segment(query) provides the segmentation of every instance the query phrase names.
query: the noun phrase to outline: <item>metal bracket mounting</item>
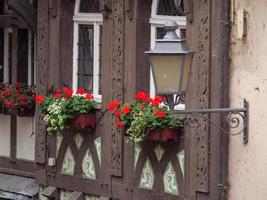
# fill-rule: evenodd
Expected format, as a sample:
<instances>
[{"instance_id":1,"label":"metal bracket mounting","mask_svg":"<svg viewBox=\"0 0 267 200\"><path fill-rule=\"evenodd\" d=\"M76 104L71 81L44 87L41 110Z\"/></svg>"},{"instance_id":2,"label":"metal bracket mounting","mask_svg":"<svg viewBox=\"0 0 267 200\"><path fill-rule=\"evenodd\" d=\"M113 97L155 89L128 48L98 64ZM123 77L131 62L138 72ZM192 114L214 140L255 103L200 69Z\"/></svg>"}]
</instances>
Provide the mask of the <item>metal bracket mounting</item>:
<instances>
[{"instance_id":1,"label":"metal bracket mounting","mask_svg":"<svg viewBox=\"0 0 267 200\"><path fill-rule=\"evenodd\" d=\"M244 99L243 108L219 108L199 109L177 110L173 110L172 113L176 115L180 115L181 118L184 119L186 125L187 125L191 127L196 127L200 125L200 123L201 123L199 119L203 119L209 121L209 122L220 130L225 134L230 136L231 135L233 136L242 134L243 132L243 144L247 144L248 142L248 138L249 134L248 129L248 117L249 106L248 102ZM212 114L210 113L226 114L225 122L228 124L229 130L227 130L217 123L210 119L211 118L205 114ZM233 131L236 130L238 131Z\"/></svg>"}]
</instances>

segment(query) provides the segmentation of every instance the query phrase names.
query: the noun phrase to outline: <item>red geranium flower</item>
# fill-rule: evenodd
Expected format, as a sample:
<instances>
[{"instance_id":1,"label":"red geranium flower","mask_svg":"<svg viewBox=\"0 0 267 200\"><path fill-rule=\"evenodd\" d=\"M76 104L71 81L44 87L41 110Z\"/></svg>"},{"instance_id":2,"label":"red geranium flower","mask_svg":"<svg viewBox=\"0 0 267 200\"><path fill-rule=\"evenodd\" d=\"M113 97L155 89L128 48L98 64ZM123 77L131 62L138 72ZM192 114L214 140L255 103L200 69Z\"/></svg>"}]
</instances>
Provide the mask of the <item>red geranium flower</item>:
<instances>
[{"instance_id":1,"label":"red geranium flower","mask_svg":"<svg viewBox=\"0 0 267 200\"><path fill-rule=\"evenodd\" d=\"M156 116L162 118L166 117L166 113L162 110L156 110L152 113Z\"/></svg>"},{"instance_id":2,"label":"red geranium flower","mask_svg":"<svg viewBox=\"0 0 267 200\"><path fill-rule=\"evenodd\" d=\"M76 94L80 94L81 95L85 94L85 90L83 88L79 88L76 93Z\"/></svg>"},{"instance_id":3,"label":"red geranium flower","mask_svg":"<svg viewBox=\"0 0 267 200\"><path fill-rule=\"evenodd\" d=\"M26 101L26 97L23 95L21 96L20 97L20 101Z\"/></svg>"},{"instance_id":4,"label":"red geranium flower","mask_svg":"<svg viewBox=\"0 0 267 200\"><path fill-rule=\"evenodd\" d=\"M21 84L20 83L16 83L16 88L19 89L21 88Z\"/></svg>"},{"instance_id":5,"label":"red geranium flower","mask_svg":"<svg viewBox=\"0 0 267 200\"><path fill-rule=\"evenodd\" d=\"M119 119L120 117L120 113L118 109L116 107L114 110L114 115L117 116L115 117Z\"/></svg>"},{"instance_id":6,"label":"red geranium flower","mask_svg":"<svg viewBox=\"0 0 267 200\"><path fill-rule=\"evenodd\" d=\"M152 100L151 104L156 107L159 106L160 103L162 103L163 99L161 96L157 96Z\"/></svg>"},{"instance_id":7,"label":"red geranium flower","mask_svg":"<svg viewBox=\"0 0 267 200\"><path fill-rule=\"evenodd\" d=\"M125 116L126 115L131 111L131 107L127 105L122 108L122 112Z\"/></svg>"},{"instance_id":8,"label":"red geranium flower","mask_svg":"<svg viewBox=\"0 0 267 200\"><path fill-rule=\"evenodd\" d=\"M20 104L22 108L26 108L27 107L27 103L25 101L21 101Z\"/></svg>"},{"instance_id":9,"label":"red geranium flower","mask_svg":"<svg viewBox=\"0 0 267 200\"><path fill-rule=\"evenodd\" d=\"M10 91L7 90L3 91L3 95L4 97L8 97L9 96L9 92Z\"/></svg>"},{"instance_id":10,"label":"red geranium flower","mask_svg":"<svg viewBox=\"0 0 267 200\"><path fill-rule=\"evenodd\" d=\"M85 99L90 100L94 98L93 94L89 93L88 92L85 96Z\"/></svg>"},{"instance_id":11,"label":"red geranium flower","mask_svg":"<svg viewBox=\"0 0 267 200\"><path fill-rule=\"evenodd\" d=\"M55 93L53 96L53 98L58 99L62 96L61 95L60 93Z\"/></svg>"},{"instance_id":12,"label":"red geranium flower","mask_svg":"<svg viewBox=\"0 0 267 200\"><path fill-rule=\"evenodd\" d=\"M122 121L118 120L116 120L115 123L117 126L117 127L121 129L122 127L123 129L124 123Z\"/></svg>"},{"instance_id":13,"label":"red geranium flower","mask_svg":"<svg viewBox=\"0 0 267 200\"><path fill-rule=\"evenodd\" d=\"M43 96L39 95L41 96L37 96L37 100L36 101L38 105L40 105L44 102L42 101L47 97Z\"/></svg>"},{"instance_id":14,"label":"red geranium flower","mask_svg":"<svg viewBox=\"0 0 267 200\"><path fill-rule=\"evenodd\" d=\"M15 99L19 97L20 96L19 93L15 93L14 96Z\"/></svg>"},{"instance_id":15,"label":"red geranium flower","mask_svg":"<svg viewBox=\"0 0 267 200\"><path fill-rule=\"evenodd\" d=\"M146 92L140 91L142 92L138 92L136 95L136 100L141 101L150 102L151 100L149 96Z\"/></svg>"},{"instance_id":16,"label":"red geranium flower","mask_svg":"<svg viewBox=\"0 0 267 200\"><path fill-rule=\"evenodd\" d=\"M115 100L111 102L108 104L108 109L109 111L113 110L120 105L121 105L121 102L117 100Z\"/></svg>"},{"instance_id":17,"label":"red geranium flower","mask_svg":"<svg viewBox=\"0 0 267 200\"><path fill-rule=\"evenodd\" d=\"M10 108L13 108L15 105L13 101L8 101L7 104Z\"/></svg>"},{"instance_id":18,"label":"red geranium flower","mask_svg":"<svg viewBox=\"0 0 267 200\"><path fill-rule=\"evenodd\" d=\"M65 94L65 98L71 98L73 93L73 90L66 87L65 88L64 86L63 91Z\"/></svg>"}]
</instances>

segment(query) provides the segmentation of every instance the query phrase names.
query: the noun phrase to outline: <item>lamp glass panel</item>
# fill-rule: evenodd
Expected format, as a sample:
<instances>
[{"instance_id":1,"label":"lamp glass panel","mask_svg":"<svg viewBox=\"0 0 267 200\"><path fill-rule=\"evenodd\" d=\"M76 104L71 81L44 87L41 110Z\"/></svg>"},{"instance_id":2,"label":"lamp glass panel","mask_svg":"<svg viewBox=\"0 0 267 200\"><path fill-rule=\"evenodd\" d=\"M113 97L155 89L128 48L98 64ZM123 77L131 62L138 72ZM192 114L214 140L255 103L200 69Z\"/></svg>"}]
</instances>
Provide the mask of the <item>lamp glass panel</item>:
<instances>
[{"instance_id":1,"label":"lamp glass panel","mask_svg":"<svg viewBox=\"0 0 267 200\"><path fill-rule=\"evenodd\" d=\"M183 75L182 88L182 92L186 92L188 85L189 79L191 68L192 61L193 55L192 53L188 53L190 54L186 54L185 57L184 70Z\"/></svg>"},{"instance_id":2,"label":"lamp glass panel","mask_svg":"<svg viewBox=\"0 0 267 200\"><path fill-rule=\"evenodd\" d=\"M156 85L156 87L157 93L161 94L165 93L177 93L179 88L181 65L182 57L183 56L175 54L177 55L151 55L152 68Z\"/></svg>"}]
</instances>

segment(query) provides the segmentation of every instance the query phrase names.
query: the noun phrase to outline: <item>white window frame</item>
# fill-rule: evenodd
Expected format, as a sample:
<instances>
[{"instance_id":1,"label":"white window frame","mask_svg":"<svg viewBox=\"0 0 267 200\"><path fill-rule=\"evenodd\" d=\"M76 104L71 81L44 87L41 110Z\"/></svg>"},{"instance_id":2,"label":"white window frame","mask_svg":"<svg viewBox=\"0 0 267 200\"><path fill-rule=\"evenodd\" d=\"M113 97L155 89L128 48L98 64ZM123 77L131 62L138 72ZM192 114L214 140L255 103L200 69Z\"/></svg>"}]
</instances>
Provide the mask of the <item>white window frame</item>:
<instances>
[{"instance_id":1,"label":"white window frame","mask_svg":"<svg viewBox=\"0 0 267 200\"><path fill-rule=\"evenodd\" d=\"M151 15L150 22L151 28L150 43L150 47L152 50L155 46L156 38L156 29L160 27L163 27L166 22L166 21L171 20L175 21L178 25L179 27L176 31L177 35L180 36L181 36L181 29L185 29L186 27L186 17L184 16L173 16L157 15L158 6L159 4L159 0L153 0L151 10ZM155 96L155 86L151 69L150 70L150 96L153 97Z\"/></svg>"},{"instance_id":2,"label":"white window frame","mask_svg":"<svg viewBox=\"0 0 267 200\"><path fill-rule=\"evenodd\" d=\"M77 92L78 86L78 52L79 30L79 25L93 25L94 29L94 51L93 72L93 92L94 98L97 102L101 102L102 100L102 95L99 94L99 76L100 70L99 72L100 64L99 60L100 56L100 50L99 46L100 42L100 28L103 24L103 17L101 13L83 13L79 12L79 9L81 0L76 0L75 5L75 10L73 18L74 25L73 44L73 90Z\"/></svg>"}]
</instances>

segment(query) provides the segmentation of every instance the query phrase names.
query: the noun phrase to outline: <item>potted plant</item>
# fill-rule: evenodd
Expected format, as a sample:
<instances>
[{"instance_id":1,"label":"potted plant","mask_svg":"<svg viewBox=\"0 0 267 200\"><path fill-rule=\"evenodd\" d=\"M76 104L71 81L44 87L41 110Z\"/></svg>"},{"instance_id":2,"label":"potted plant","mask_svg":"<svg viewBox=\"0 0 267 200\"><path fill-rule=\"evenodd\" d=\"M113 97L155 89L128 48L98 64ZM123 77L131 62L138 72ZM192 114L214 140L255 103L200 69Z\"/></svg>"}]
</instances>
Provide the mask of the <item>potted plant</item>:
<instances>
[{"instance_id":1,"label":"potted plant","mask_svg":"<svg viewBox=\"0 0 267 200\"><path fill-rule=\"evenodd\" d=\"M96 118L95 113L97 108L97 104L94 100L92 94L86 93L84 89L80 88L74 96L73 91L65 86L62 90L57 90L53 95L49 96L38 96L36 100L39 108L40 108L41 112L44 116L44 120L47 126L48 126L47 130L49 134L55 133L69 127L73 128L82 129L95 129L96 123Z\"/></svg>"},{"instance_id":2,"label":"potted plant","mask_svg":"<svg viewBox=\"0 0 267 200\"><path fill-rule=\"evenodd\" d=\"M129 135L131 140L134 142L140 142L144 140L166 141L170 140L177 141L177 137L183 126L181 120L172 116L168 108L163 105L163 98L159 96L154 97L156 98L151 99L146 92L138 92L136 95L136 102L131 104L127 103L122 105L120 101L116 100L113 101L108 104L108 110L113 112L113 114L115 117L115 123L118 128L124 128L127 135Z\"/></svg>"},{"instance_id":3,"label":"potted plant","mask_svg":"<svg viewBox=\"0 0 267 200\"><path fill-rule=\"evenodd\" d=\"M34 87L30 86L26 85L28 84L17 83L15 86L6 84L2 85L2 87L0 95L0 103L2 103L2 113L7 114L12 114L17 115L21 117L31 117L34 115L35 107L35 96Z\"/></svg>"}]
</instances>

